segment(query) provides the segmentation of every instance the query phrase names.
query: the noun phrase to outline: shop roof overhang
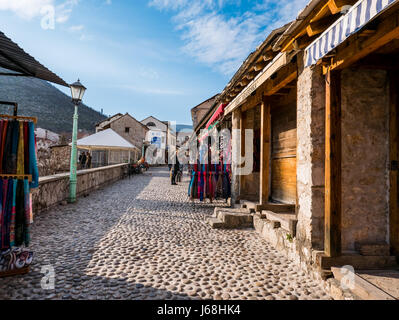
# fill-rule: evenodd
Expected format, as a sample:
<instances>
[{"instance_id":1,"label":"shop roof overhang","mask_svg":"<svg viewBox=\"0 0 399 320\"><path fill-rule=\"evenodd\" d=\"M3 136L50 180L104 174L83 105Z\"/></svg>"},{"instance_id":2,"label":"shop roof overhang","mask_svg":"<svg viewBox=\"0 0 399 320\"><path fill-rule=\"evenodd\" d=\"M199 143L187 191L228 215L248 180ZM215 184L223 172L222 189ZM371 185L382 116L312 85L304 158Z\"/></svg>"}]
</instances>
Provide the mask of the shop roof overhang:
<instances>
[{"instance_id":1,"label":"shop roof overhang","mask_svg":"<svg viewBox=\"0 0 399 320\"><path fill-rule=\"evenodd\" d=\"M212 107L204 116L195 129L195 133L198 133L205 126L221 104L227 104L233 100L232 96L235 97L243 90L248 87L248 85L268 64L272 62L274 58L278 55L278 52L274 52L272 49L273 44L278 38L288 27L291 24L289 23L284 26L276 29L270 33L262 44L257 47L255 51L251 53L238 70L222 92L218 97Z\"/></svg>"},{"instance_id":2,"label":"shop roof overhang","mask_svg":"<svg viewBox=\"0 0 399 320\"><path fill-rule=\"evenodd\" d=\"M67 87L70 87L65 81L45 67L27 53L15 43L10 39L6 37L4 33L0 32L0 67L7 69L15 73L2 73L2 75L22 76L26 76L38 78L44 80Z\"/></svg>"},{"instance_id":3,"label":"shop roof overhang","mask_svg":"<svg viewBox=\"0 0 399 320\"><path fill-rule=\"evenodd\" d=\"M395 5L398 5L399 0L360 0L352 6L346 14L336 21L305 49L305 66L307 67L317 63L321 59L341 44L352 35L358 32L369 23L384 12Z\"/></svg>"},{"instance_id":4,"label":"shop roof overhang","mask_svg":"<svg viewBox=\"0 0 399 320\"><path fill-rule=\"evenodd\" d=\"M277 72L290 64L292 59L295 55L295 53L291 54L285 53L279 53L271 63L265 67L265 69L260 73L257 76L234 100L229 103L225 110L225 116L231 113L238 108L252 95L259 89L262 87L262 92L264 91L265 95L272 95L282 88L282 87L295 79L297 75L297 71L296 62L291 68L287 67L282 78ZM275 75L277 77L272 79Z\"/></svg>"}]
</instances>

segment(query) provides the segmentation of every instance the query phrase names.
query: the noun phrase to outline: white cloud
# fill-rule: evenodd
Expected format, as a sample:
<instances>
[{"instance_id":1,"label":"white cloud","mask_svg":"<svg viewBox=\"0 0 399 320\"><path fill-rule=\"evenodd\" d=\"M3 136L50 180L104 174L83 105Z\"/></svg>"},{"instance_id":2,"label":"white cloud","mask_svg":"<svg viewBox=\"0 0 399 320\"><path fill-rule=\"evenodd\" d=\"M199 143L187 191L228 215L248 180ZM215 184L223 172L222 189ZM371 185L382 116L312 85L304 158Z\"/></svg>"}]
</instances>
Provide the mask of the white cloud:
<instances>
[{"instance_id":1,"label":"white cloud","mask_svg":"<svg viewBox=\"0 0 399 320\"><path fill-rule=\"evenodd\" d=\"M55 9L55 19L57 23L64 23L68 21L73 9L79 2L79 0L65 0L61 1L51 0L0 0L0 10L7 11L11 11L15 13L20 17L28 20L32 19L41 15L41 11L44 7L49 6L53 6Z\"/></svg>"},{"instance_id":2,"label":"white cloud","mask_svg":"<svg viewBox=\"0 0 399 320\"><path fill-rule=\"evenodd\" d=\"M27 19L31 19L39 15L42 8L46 6L54 4L54 0L0 0L0 10L6 10L11 11L15 13L22 18Z\"/></svg>"},{"instance_id":3,"label":"white cloud","mask_svg":"<svg viewBox=\"0 0 399 320\"><path fill-rule=\"evenodd\" d=\"M67 29L71 32L78 32L83 31L84 27L84 25L74 25L76 26L72 26Z\"/></svg>"},{"instance_id":4,"label":"white cloud","mask_svg":"<svg viewBox=\"0 0 399 320\"><path fill-rule=\"evenodd\" d=\"M265 39L270 31L285 24L296 17L300 9L305 6L308 0L258 0L248 11L235 14L227 15L226 5L234 6L238 9L241 4L240 1L226 0L151 0L148 5L162 11L169 11L173 12L172 20L185 43L182 49L187 54L201 62L214 68L227 75L234 73L251 51ZM237 13L239 10L229 10Z\"/></svg>"}]
</instances>

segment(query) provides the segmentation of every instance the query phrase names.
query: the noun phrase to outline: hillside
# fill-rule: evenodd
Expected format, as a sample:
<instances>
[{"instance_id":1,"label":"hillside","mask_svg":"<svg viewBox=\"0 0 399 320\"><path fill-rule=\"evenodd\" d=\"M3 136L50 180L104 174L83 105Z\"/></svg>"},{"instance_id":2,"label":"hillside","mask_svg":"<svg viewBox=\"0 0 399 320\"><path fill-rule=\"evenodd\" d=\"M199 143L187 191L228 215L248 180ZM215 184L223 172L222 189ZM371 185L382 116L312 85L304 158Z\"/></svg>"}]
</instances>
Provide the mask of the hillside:
<instances>
[{"instance_id":1,"label":"hillside","mask_svg":"<svg viewBox=\"0 0 399 320\"><path fill-rule=\"evenodd\" d=\"M38 127L50 130L57 133L68 132L72 131L74 107L71 101L71 98L47 82L38 79L21 77L10 77L0 76L0 101L6 101L17 102L19 105L19 111L18 115L27 116L34 116L38 118ZM95 124L106 118L104 115L82 104L79 108L79 128L91 132L95 132ZM0 113L11 113L11 107L0 105Z\"/></svg>"}]
</instances>

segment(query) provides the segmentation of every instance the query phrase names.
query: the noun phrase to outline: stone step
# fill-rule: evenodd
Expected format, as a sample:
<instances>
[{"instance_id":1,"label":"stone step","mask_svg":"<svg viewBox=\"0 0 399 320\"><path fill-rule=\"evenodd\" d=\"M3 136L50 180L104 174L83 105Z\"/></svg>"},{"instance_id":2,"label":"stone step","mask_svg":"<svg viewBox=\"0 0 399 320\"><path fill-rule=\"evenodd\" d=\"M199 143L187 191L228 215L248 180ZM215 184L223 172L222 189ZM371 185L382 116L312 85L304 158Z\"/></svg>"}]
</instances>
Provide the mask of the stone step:
<instances>
[{"instance_id":1,"label":"stone step","mask_svg":"<svg viewBox=\"0 0 399 320\"><path fill-rule=\"evenodd\" d=\"M208 219L209 223L219 228L230 229L249 228L253 228L253 215L248 213L245 209L220 208L219 208L215 208L215 210L212 218Z\"/></svg>"},{"instance_id":2,"label":"stone step","mask_svg":"<svg viewBox=\"0 0 399 320\"><path fill-rule=\"evenodd\" d=\"M330 269L334 267L352 266L355 270L375 270L387 268L398 268L395 256L363 256L359 254L344 255L337 257L328 257L323 253L317 253L315 259L316 257L316 262L319 268L324 269Z\"/></svg>"},{"instance_id":3,"label":"stone step","mask_svg":"<svg viewBox=\"0 0 399 320\"><path fill-rule=\"evenodd\" d=\"M242 200L241 202L240 200L241 207L242 209L246 209L251 213L255 213L258 205L257 203L250 201Z\"/></svg>"},{"instance_id":4,"label":"stone step","mask_svg":"<svg viewBox=\"0 0 399 320\"><path fill-rule=\"evenodd\" d=\"M277 213L270 211L265 210L261 212L263 216L266 216L266 220L267 219L274 222L278 222L280 225L280 227L290 233L291 236L294 237L296 236L296 228L298 220L296 215L288 212L289 213Z\"/></svg>"},{"instance_id":5,"label":"stone step","mask_svg":"<svg viewBox=\"0 0 399 320\"><path fill-rule=\"evenodd\" d=\"M277 213L290 213L294 214L295 212L295 205L287 204L267 203L269 204L258 205L256 206L256 210L257 212L266 211L271 211Z\"/></svg>"},{"instance_id":6,"label":"stone step","mask_svg":"<svg viewBox=\"0 0 399 320\"><path fill-rule=\"evenodd\" d=\"M396 298L381 289L370 282L366 280L361 276L355 272L354 273L345 269L333 267L332 271L336 280L347 287L350 291L364 300L396 300Z\"/></svg>"},{"instance_id":7,"label":"stone step","mask_svg":"<svg viewBox=\"0 0 399 320\"><path fill-rule=\"evenodd\" d=\"M222 229L224 226L224 222L219 220L219 219L212 217L207 219L207 223L210 225L212 229Z\"/></svg>"},{"instance_id":8,"label":"stone step","mask_svg":"<svg viewBox=\"0 0 399 320\"><path fill-rule=\"evenodd\" d=\"M221 208L217 207L214 209L214 213L213 216L217 218L220 212L236 213L247 214L249 213L247 209L239 208Z\"/></svg>"}]
</instances>

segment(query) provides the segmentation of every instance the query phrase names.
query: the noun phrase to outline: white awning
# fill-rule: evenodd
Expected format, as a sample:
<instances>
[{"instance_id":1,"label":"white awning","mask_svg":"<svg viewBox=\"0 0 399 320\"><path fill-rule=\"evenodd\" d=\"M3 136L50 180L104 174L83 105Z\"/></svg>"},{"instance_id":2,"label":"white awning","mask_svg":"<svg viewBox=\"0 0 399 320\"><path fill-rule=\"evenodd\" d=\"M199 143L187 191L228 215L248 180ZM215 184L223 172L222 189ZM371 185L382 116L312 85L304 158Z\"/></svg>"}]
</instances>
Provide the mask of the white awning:
<instances>
[{"instance_id":1,"label":"white awning","mask_svg":"<svg viewBox=\"0 0 399 320\"><path fill-rule=\"evenodd\" d=\"M317 63L318 60L322 58L328 53L337 47L353 34L357 32L378 15L395 3L399 1L399 0L361 0L354 4L345 16L343 16L339 19L331 26L317 39L305 49L305 66L308 67Z\"/></svg>"},{"instance_id":2,"label":"white awning","mask_svg":"<svg viewBox=\"0 0 399 320\"><path fill-rule=\"evenodd\" d=\"M111 129L106 129L108 130L101 131L97 133L82 139L78 140L77 143L78 148L83 149L93 150L97 149L98 150L139 150L138 148L129 142Z\"/></svg>"}]
</instances>

